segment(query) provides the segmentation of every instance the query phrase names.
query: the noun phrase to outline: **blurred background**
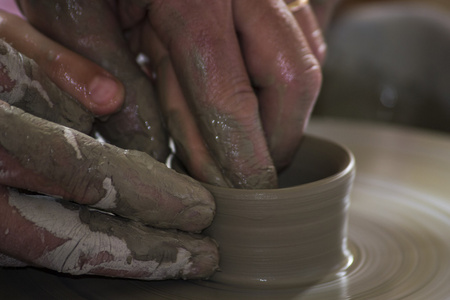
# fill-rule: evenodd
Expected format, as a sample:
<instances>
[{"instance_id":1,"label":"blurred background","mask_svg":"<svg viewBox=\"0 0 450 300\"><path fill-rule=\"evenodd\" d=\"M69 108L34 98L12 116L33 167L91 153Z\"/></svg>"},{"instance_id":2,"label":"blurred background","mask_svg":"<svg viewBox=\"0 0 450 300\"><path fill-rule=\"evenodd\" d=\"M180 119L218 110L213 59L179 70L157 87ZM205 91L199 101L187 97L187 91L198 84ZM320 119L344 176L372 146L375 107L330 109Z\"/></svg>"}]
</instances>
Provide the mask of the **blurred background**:
<instances>
[{"instance_id":1,"label":"blurred background","mask_svg":"<svg viewBox=\"0 0 450 300\"><path fill-rule=\"evenodd\" d=\"M327 34L328 48L328 57L324 67L324 78L323 87L314 112L315 116L328 116L394 123L442 131L450 132L450 0L373 0L369 1L359 0L342 0Z\"/></svg>"}]
</instances>

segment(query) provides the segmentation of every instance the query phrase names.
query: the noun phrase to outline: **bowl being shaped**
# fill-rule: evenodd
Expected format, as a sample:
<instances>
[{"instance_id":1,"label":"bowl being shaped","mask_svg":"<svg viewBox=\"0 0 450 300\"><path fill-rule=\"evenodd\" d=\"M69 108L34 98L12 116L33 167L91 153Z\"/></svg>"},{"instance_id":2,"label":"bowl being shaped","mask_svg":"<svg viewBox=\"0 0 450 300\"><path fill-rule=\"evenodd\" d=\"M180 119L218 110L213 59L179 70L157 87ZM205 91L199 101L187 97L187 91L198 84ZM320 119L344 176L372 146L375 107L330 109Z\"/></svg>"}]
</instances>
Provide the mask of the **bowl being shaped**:
<instances>
[{"instance_id":1,"label":"bowl being shaped","mask_svg":"<svg viewBox=\"0 0 450 300\"><path fill-rule=\"evenodd\" d=\"M349 195L353 181L355 164L353 156L349 150L333 142L306 135L292 165L279 176L279 189L242 190L205 185L215 197L217 208L215 219L205 233L215 239L219 243L220 259L220 271L216 272L210 281L220 284L242 288L265 288L272 289L296 287L310 285L330 275L335 274L347 266L351 258L347 249L347 213L349 205Z\"/></svg>"}]
</instances>

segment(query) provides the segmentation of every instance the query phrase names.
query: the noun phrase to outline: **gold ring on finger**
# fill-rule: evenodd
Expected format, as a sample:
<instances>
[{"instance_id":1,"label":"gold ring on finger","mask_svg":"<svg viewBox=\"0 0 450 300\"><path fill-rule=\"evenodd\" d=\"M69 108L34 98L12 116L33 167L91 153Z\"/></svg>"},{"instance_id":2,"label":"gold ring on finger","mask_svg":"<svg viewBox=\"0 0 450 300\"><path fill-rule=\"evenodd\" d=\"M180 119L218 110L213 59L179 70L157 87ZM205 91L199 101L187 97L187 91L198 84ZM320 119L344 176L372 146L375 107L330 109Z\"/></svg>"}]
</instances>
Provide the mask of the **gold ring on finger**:
<instances>
[{"instance_id":1,"label":"gold ring on finger","mask_svg":"<svg viewBox=\"0 0 450 300\"><path fill-rule=\"evenodd\" d=\"M305 6L309 4L309 0L296 0L288 4L287 5L287 6L292 13L296 12L300 10L305 7Z\"/></svg>"}]
</instances>

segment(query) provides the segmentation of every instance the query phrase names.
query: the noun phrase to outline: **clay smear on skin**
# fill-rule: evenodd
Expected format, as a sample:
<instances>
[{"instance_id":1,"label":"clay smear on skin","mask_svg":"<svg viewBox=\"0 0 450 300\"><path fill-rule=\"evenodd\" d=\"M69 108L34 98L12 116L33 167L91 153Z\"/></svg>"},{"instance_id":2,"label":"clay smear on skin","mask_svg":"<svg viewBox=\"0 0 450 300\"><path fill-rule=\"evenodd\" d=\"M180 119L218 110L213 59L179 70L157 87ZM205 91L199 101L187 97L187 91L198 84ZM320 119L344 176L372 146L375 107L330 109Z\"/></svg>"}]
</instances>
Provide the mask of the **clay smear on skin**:
<instances>
[{"instance_id":1,"label":"clay smear on skin","mask_svg":"<svg viewBox=\"0 0 450 300\"><path fill-rule=\"evenodd\" d=\"M8 44L4 43L0 46L0 50L2 53L0 56L0 65L2 68L2 72L9 77L12 82L20 82L20 84L16 84L13 88L8 90L9 97L7 98L14 99L22 99L27 91L27 88L23 88L24 86L29 87L35 88L42 97L47 103L50 108L53 108L53 104L50 99L47 93L39 82L30 78L27 74L25 69L24 64L18 64L17 61L24 61L23 57L20 53L13 51L11 47ZM2 92L6 94L6 88L2 88ZM18 59L13 57L18 55ZM5 52L7 54L2 54Z\"/></svg>"},{"instance_id":2,"label":"clay smear on skin","mask_svg":"<svg viewBox=\"0 0 450 300\"><path fill-rule=\"evenodd\" d=\"M148 279L159 279L163 276L176 276L180 270L189 270L191 254L186 249L178 249L174 262L162 262L158 259L144 261L135 259L125 240L110 234L98 231L91 231L89 225L80 221L79 210L67 208L50 198L41 196L26 196L12 191L8 200L10 205L16 208L21 215L26 219L61 239L68 239L65 243L38 258L36 263L61 272L65 272L76 275L89 273L95 269L108 270L114 276L114 270L119 272L123 270L129 271L134 274L144 275ZM94 260L95 265L89 264Z\"/></svg>"},{"instance_id":3,"label":"clay smear on skin","mask_svg":"<svg viewBox=\"0 0 450 300\"><path fill-rule=\"evenodd\" d=\"M117 193L117 192L112 182L111 178L107 177L103 180L103 188L105 189L106 193L104 197L98 202L94 205L94 207L107 210L113 209L117 207L116 199Z\"/></svg>"},{"instance_id":4,"label":"clay smear on skin","mask_svg":"<svg viewBox=\"0 0 450 300\"><path fill-rule=\"evenodd\" d=\"M82 156L75 137L71 130L67 129L69 128L64 128L64 136L66 139L68 143L68 144L72 146L76 154L77 159L82 159Z\"/></svg>"},{"instance_id":5,"label":"clay smear on skin","mask_svg":"<svg viewBox=\"0 0 450 300\"><path fill-rule=\"evenodd\" d=\"M269 157L257 157L264 153L255 147L253 139L247 136L243 137L236 133L236 128L238 133L245 132L242 125L232 116L225 116L214 110L212 110L200 119L210 133L206 138L206 142L211 148L216 149L225 147L226 151L215 151L218 156L218 160L226 177L231 180L236 187L253 188L274 188L277 184L277 180L276 171ZM244 169L241 164L237 164L238 161L245 162L244 166L250 166ZM258 166L264 163L264 167L255 169L253 166ZM224 163L230 161L235 162L231 166Z\"/></svg>"}]
</instances>

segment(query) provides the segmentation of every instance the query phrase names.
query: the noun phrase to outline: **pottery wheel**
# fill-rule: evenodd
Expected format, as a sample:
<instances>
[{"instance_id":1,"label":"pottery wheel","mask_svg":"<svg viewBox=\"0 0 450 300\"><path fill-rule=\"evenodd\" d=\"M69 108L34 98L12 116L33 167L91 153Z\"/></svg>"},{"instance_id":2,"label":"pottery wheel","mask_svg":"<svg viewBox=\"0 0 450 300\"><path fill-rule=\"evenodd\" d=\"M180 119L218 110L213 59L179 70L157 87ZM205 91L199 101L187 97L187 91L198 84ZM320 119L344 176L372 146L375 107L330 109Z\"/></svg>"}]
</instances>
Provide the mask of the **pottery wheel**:
<instances>
[{"instance_id":1,"label":"pottery wheel","mask_svg":"<svg viewBox=\"0 0 450 300\"><path fill-rule=\"evenodd\" d=\"M450 298L450 195L450 136L436 133L405 128L346 121L316 119L311 122L309 132L342 143L351 149L356 157L357 173L351 197L349 232L349 247L353 255L353 261L347 270L311 286L287 291L255 291L235 290L226 287L179 281L147 282L131 280L97 278L93 277L75 278L34 269L0 269L0 299L186 299L446 299Z\"/></svg>"}]
</instances>

